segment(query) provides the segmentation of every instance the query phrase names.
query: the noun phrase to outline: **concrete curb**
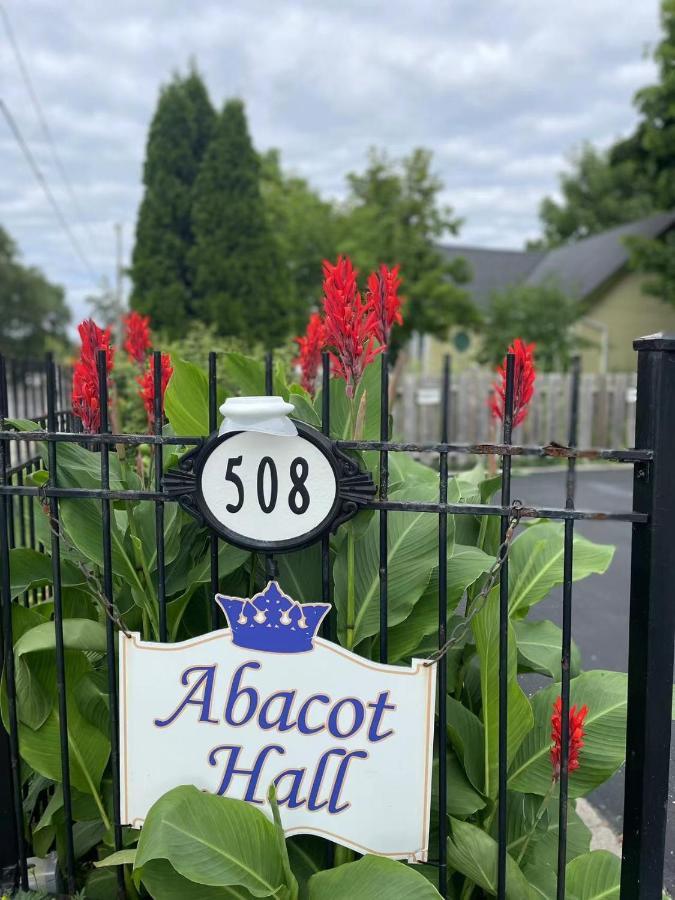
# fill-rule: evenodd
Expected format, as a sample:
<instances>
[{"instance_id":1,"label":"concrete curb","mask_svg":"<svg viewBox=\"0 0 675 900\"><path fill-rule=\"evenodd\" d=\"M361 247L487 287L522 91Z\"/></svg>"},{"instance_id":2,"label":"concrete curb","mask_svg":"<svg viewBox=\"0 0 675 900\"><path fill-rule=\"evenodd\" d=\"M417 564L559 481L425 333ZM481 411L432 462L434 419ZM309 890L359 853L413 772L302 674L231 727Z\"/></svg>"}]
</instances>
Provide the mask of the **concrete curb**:
<instances>
[{"instance_id":1,"label":"concrete curb","mask_svg":"<svg viewBox=\"0 0 675 900\"><path fill-rule=\"evenodd\" d=\"M607 850L619 858L621 855L621 839L615 832L610 824L591 803L584 799L577 799L576 804L576 811L581 819L591 832L591 850Z\"/></svg>"}]
</instances>

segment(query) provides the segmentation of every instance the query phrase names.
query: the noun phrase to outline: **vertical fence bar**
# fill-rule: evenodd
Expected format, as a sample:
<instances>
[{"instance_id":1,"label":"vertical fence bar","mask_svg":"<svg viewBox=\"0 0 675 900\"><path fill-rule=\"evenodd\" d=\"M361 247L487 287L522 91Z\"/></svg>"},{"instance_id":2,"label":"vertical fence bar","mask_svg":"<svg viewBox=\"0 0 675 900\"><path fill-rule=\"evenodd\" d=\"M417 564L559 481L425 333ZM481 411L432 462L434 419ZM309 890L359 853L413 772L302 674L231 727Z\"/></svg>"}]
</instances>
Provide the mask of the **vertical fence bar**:
<instances>
[{"instance_id":1,"label":"vertical fence bar","mask_svg":"<svg viewBox=\"0 0 675 900\"><path fill-rule=\"evenodd\" d=\"M210 588L209 605L211 613L211 627L213 631L219 627L221 615L219 611L219 606L214 601L215 596L218 592L219 576L218 554L219 548L218 535L211 529L210 538ZM217 362L216 353L212 351L208 357L209 397L209 433L213 434L217 428Z\"/></svg>"},{"instance_id":2,"label":"vertical fence bar","mask_svg":"<svg viewBox=\"0 0 675 900\"><path fill-rule=\"evenodd\" d=\"M388 661L388 524L387 510L379 510L379 613L380 625L379 648L380 662L384 663ZM380 440L386 442L389 438L389 355L387 349L381 354L380 417ZM386 501L388 494L388 481L389 477L388 454L387 449L381 449L379 465L379 497L381 501Z\"/></svg>"},{"instance_id":3,"label":"vertical fence bar","mask_svg":"<svg viewBox=\"0 0 675 900\"><path fill-rule=\"evenodd\" d=\"M569 763L570 690L571 623L572 601L574 521L568 518L564 523L563 590L562 641L561 666L561 744L559 790L559 825L557 871L557 900L565 900L565 877L566 873Z\"/></svg>"},{"instance_id":4,"label":"vertical fence bar","mask_svg":"<svg viewBox=\"0 0 675 900\"><path fill-rule=\"evenodd\" d=\"M675 443L675 335L658 334L636 340L633 345L638 352L638 368L635 446L639 449L653 449L654 457L650 463L637 463L634 470L633 504L635 511L649 514L649 523L632 525L632 541L629 637L627 744L625 783L621 892L621 900L656 900L662 896L669 774L673 656L675 633L675 605L672 596L673 548L673 523L675 519L675 484L672 471L672 460Z\"/></svg>"},{"instance_id":5,"label":"vertical fence bar","mask_svg":"<svg viewBox=\"0 0 675 900\"><path fill-rule=\"evenodd\" d=\"M505 557L500 570L499 593L499 707L498 742L498 899L503 900L506 896L507 822L507 748L508 726L508 636L509 616L508 561ZM509 352L507 356L502 440L504 444L510 445L512 437L515 365L515 356ZM511 455L502 455L502 472L501 501L503 507L511 504ZM509 515L501 516L501 541L504 542L509 522Z\"/></svg>"},{"instance_id":6,"label":"vertical fence bar","mask_svg":"<svg viewBox=\"0 0 675 900\"><path fill-rule=\"evenodd\" d=\"M330 438L330 360L328 352L324 351L322 355L322 433ZM321 540L322 592L322 602L332 604L332 582L330 564L330 536L326 533ZM336 640L336 629L335 614L332 608L325 622L325 636L332 640Z\"/></svg>"},{"instance_id":7,"label":"vertical fence bar","mask_svg":"<svg viewBox=\"0 0 675 900\"><path fill-rule=\"evenodd\" d=\"M269 396L273 395L273 355L270 351L265 354L265 394ZM268 580L275 580L278 576L278 568L275 560L273 554L270 553L265 555L265 567Z\"/></svg>"},{"instance_id":8,"label":"vertical fence bar","mask_svg":"<svg viewBox=\"0 0 675 900\"><path fill-rule=\"evenodd\" d=\"M111 534L110 500L105 498L101 500L102 516L103 591L108 610L105 621L106 633L106 653L111 745L111 770L114 845L116 852L122 849L122 830L120 816L119 726L118 693L115 647L115 630L112 614L114 606ZM109 434L107 363L107 355L105 350L97 350L97 363L101 417L100 428L101 434ZM104 491L110 489L110 476L109 461L110 445L102 441L100 450L101 472L101 485ZM116 873L118 898L125 898L124 868L119 866Z\"/></svg>"},{"instance_id":9,"label":"vertical fence bar","mask_svg":"<svg viewBox=\"0 0 675 900\"><path fill-rule=\"evenodd\" d=\"M438 854L439 864L438 889L443 899L447 897L448 884L447 871L447 791L446 787L447 775L447 659L444 654L437 663L438 695L438 715L439 723L438 732L439 754L438 777L438 829L439 841ZM447 512L442 509L439 513L438 530L438 554L439 576L438 614L438 648L444 647L447 637ZM447 443L449 433L450 355L444 355L441 403L441 418L440 439L441 443ZM440 453L439 466L439 500L441 505L446 504L448 495L448 454L444 450Z\"/></svg>"},{"instance_id":10,"label":"vertical fence bar","mask_svg":"<svg viewBox=\"0 0 675 900\"><path fill-rule=\"evenodd\" d=\"M3 785L0 799L3 816L0 833L3 837L0 859L3 863L9 863L15 848L18 852L19 874L22 890L28 891L26 855L23 826L22 801L15 676L15 665L13 647L12 609L9 536L7 526L7 496L2 494L0 500L0 585L2 608L2 659L6 683L9 723L8 741L3 734L1 759L4 764L7 750L9 758L9 771L3 766ZM4 430L8 410L6 374L4 357L0 356L0 428ZM7 466L9 454L7 441L0 441L0 483L7 484ZM13 827L15 840L11 840ZM11 789L5 791L5 784Z\"/></svg>"},{"instance_id":11,"label":"vertical fence bar","mask_svg":"<svg viewBox=\"0 0 675 900\"><path fill-rule=\"evenodd\" d=\"M66 878L69 893L75 893L75 867L70 769L67 711L66 680L61 587L60 552L60 523L58 497L49 497L54 611L56 674L58 699L60 746L66 842ZM50 432L57 431L55 367L53 356L48 354L46 363L47 385L47 425ZM58 484L57 459L57 449L55 439L51 437L48 441L49 485L55 488Z\"/></svg>"},{"instance_id":12,"label":"vertical fence bar","mask_svg":"<svg viewBox=\"0 0 675 900\"><path fill-rule=\"evenodd\" d=\"M561 751L559 785L559 820L557 874L557 900L565 900L567 851L568 796L569 772L569 736L571 633L572 608L574 520L569 519L564 522L563 591L561 666ZM580 357L576 356L572 359L570 386L570 414L568 426L568 446L576 447L577 439L580 372ZM574 509L576 482L576 458L570 457L567 464L565 505L567 509Z\"/></svg>"},{"instance_id":13,"label":"vertical fence bar","mask_svg":"<svg viewBox=\"0 0 675 900\"><path fill-rule=\"evenodd\" d=\"M167 642L167 610L165 584L164 508L164 502L161 498L155 501L155 517L157 560L157 590L159 609L159 639L163 642ZM161 437L162 432L164 407L163 398L162 369L162 352L153 350L153 391L154 406L153 410L154 432L156 436ZM161 493L163 477L163 445L159 442L154 445L155 490Z\"/></svg>"},{"instance_id":14,"label":"vertical fence bar","mask_svg":"<svg viewBox=\"0 0 675 900\"><path fill-rule=\"evenodd\" d=\"M570 394L570 411L568 427L568 447L577 447L578 433L579 401L580 387L581 358L578 356L574 356L571 363ZM567 508L573 508L576 485L576 458L570 457L567 464L566 489L566 502Z\"/></svg>"}]
</instances>

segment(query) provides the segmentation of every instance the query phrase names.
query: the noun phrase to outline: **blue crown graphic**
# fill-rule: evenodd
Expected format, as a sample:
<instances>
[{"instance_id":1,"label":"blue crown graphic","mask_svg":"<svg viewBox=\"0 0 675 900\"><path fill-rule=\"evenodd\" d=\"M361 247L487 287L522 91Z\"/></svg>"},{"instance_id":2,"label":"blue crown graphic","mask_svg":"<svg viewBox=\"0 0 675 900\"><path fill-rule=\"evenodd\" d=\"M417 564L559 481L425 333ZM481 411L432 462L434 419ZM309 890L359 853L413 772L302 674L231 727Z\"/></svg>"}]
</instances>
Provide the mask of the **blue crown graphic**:
<instances>
[{"instance_id":1,"label":"blue crown graphic","mask_svg":"<svg viewBox=\"0 0 675 900\"><path fill-rule=\"evenodd\" d=\"M318 603L301 604L284 594L276 581L270 581L262 592L250 599L224 596L218 593L215 598L225 614L231 629L235 645L250 649L281 653L294 653L310 651L313 647L313 640L323 619L330 609L330 604Z\"/></svg>"}]
</instances>

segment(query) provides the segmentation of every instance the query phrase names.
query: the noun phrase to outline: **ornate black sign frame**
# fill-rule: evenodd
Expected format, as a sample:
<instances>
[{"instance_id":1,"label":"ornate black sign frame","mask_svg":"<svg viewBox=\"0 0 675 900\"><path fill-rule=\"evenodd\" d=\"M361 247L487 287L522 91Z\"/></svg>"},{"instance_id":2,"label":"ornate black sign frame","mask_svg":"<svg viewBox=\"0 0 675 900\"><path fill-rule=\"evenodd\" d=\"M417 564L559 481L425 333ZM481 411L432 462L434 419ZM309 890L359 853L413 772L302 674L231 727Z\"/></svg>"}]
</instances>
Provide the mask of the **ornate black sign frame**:
<instances>
[{"instance_id":1,"label":"ornate black sign frame","mask_svg":"<svg viewBox=\"0 0 675 900\"><path fill-rule=\"evenodd\" d=\"M213 516L202 493L201 476L206 461L218 446L242 432L236 431L221 435L214 433L204 443L182 457L177 466L166 473L163 480L164 490L170 496L177 499L182 508L231 544L244 549L268 553L289 552L309 547L328 532L335 532L339 526L350 519L376 495L376 486L370 473L361 469L357 461L339 449L335 442L316 429L304 423L294 420L299 437L310 442L318 449L330 464L335 475L337 488L334 502L327 516L310 531L289 539L274 541L265 541L249 538L231 530Z\"/></svg>"}]
</instances>

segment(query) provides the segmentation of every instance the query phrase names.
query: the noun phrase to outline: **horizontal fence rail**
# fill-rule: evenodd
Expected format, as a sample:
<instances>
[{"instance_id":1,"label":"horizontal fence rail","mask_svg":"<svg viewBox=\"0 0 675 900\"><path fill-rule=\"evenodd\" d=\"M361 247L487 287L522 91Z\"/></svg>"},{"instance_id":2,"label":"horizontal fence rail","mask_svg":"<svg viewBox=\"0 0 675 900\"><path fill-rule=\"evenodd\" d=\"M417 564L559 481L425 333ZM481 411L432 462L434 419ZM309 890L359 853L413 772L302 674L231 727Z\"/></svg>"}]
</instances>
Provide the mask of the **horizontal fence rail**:
<instances>
[{"instance_id":1,"label":"horizontal fence rail","mask_svg":"<svg viewBox=\"0 0 675 900\"><path fill-rule=\"evenodd\" d=\"M595 433L595 406L584 407L588 381L575 367L568 377L550 376L540 389L542 407L531 427L518 430L523 443L512 443L514 357L508 356L505 415L498 435L482 404L487 385L480 384L467 400L468 373L453 379L448 359L433 403L415 404L415 393L433 387L406 380L397 401L404 425L392 436L389 426L389 372L386 352L382 357L379 441L337 441L339 449L375 452L377 461L378 496L366 504L379 517L379 659L388 662L389 570L388 514L393 511L427 513L437 517L439 584L437 602L437 738L439 754L438 840L431 852L441 896L449 897L447 844L449 832L445 790L447 731L447 661L443 654L448 638L447 560L448 556L448 515L493 516L499 520L502 545L499 550L499 653L498 794L496 803L497 897L507 898L507 745L509 724L507 686L509 630L508 533L520 518L545 518L564 522L561 667L562 731L558 834L557 899L566 897L571 632L575 522L585 519L630 523L649 561L655 551L648 538L653 526L655 497L643 491L636 508L615 512L576 509L576 466L579 459L604 459L635 466L636 484L651 484L666 445L665 425L654 431L652 418L659 407L669 409L662 392L675 387L675 375L663 376L664 364L675 370L675 341L669 350L647 353L650 362L641 363L641 389L648 400L638 405L638 449L588 449L581 438ZM120 810L115 635L121 623L115 616L111 523L114 500L147 500L155 504L159 638L167 641L167 599L164 578L164 522L166 507L178 500L163 482L163 447L194 447L203 444L205 437L177 438L162 433L160 354L155 353L155 404L151 434L114 434L110 432L105 354L98 357L101 413L100 434L80 434L67 407L68 375L59 371L51 358L36 370L18 367L20 383L13 402L8 372L17 373L0 362L0 551L4 674L8 699L7 770L17 880L26 890L31 827L23 822L17 699L13 648L10 550L16 546L43 550L34 525L46 506L51 527L52 587L31 591L16 600L30 606L52 599L66 834L61 860L69 895L77 890L70 784L72 759L68 736L68 668L64 651L61 565L64 549L59 525L61 499L97 500L101 506L102 601L106 610L106 659L112 753L109 765L113 797L113 837L116 850L124 846ZM641 679L662 695L664 676L670 685L673 659L663 647L675 628L671 612L662 635L644 635L644 615L655 616L655 589L634 565L631 614L630 696L625 809L630 813L630 830L624 835L623 900L658 897L653 891L662 874L665 809L638 796L648 785L643 771L650 770L651 801L666 797L668 747L662 738L664 710L649 704ZM567 474L560 507L540 508L512 495L511 462L517 456L564 459ZM448 502L449 460L455 456L496 456L502 461L499 502L474 504ZM388 497L391 454L428 454L439 471L438 500L401 501ZM153 460L153 488L144 490L119 490L110 488L110 462L119 447L148 446ZM86 489L62 486L56 447L64 442L99 451L100 486ZM624 426L618 427L619 413L625 416L634 379L615 377L615 401L592 399L608 408L602 443L611 448L629 443ZM333 589L329 539L321 539L320 571L323 600L331 602ZM209 355L209 429L217 430L217 356ZM322 431L330 436L329 359L323 354ZM210 590L215 594L220 582L218 551L221 537L210 533ZM6 421L13 418L33 419L45 429L18 432ZM326 623L326 636L336 639L336 615L333 609ZM656 724L661 743L645 745L644 736ZM50 477L39 485L25 483L46 466ZM673 563L657 570L662 583L675 575ZM266 366L267 393L272 393L272 356ZM117 875L118 897L126 896L121 866ZM266 572L275 575L277 560L268 555ZM211 627L223 627L224 621L213 609ZM466 403L476 412L473 420L465 416ZM39 400L31 406L34 382ZM635 644L640 635L648 646Z\"/></svg>"}]
</instances>

